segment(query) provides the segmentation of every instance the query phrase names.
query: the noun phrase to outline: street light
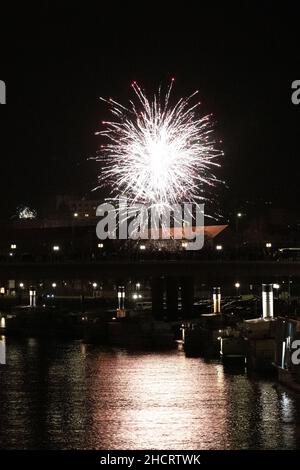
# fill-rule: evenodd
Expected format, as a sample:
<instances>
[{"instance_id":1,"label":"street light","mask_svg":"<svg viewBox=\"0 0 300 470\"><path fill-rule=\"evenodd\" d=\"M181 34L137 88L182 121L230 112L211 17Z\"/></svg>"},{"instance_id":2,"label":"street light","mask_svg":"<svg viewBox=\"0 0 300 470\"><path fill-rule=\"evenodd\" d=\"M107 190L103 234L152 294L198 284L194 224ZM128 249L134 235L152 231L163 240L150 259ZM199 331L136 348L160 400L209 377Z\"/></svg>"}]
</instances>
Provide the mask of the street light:
<instances>
[{"instance_id":1,"label":"street light","mask_svg":"<svg viewBox=\"0 0 300 470\"><path fill-rule=\"evenodd\" d=\"M241 283L237 282L236 281L235 286L237 293L238 296L239 294L239 292L240 284Z\"/></svg>"},{"instance_id":2,"label":"street light","mask_svg":"<svg viewBox=\"0 0 300 470\"><path fill-rule=\"evenodd\" d=\"M276 283L273 284L273 288L276 292L277 290L277 299L278 297L278 292L280 288L280 284Z\"/></svg>"},{"instance_id":3,"label":"street light","mask_svg":"<svg viewBox=\"0 0 300 470\"><path fill-rule=\"evenodd\" d=\"M221 251L223 248L223 246L221 245L216 245L216 249L217 251Z\"/></svg>"},{"instance_id":4,"label":"street light","mask_svg":"<svg viewBox=\"0 0 300 470\"><path fill-rule=\"evenodd\" d=\"M76 212L72 215L76 218L78 217L78 213Z\"/></svg>"},{"instance_id":5,"label":"street light","mask_svg":"<svg viewBox=\"0 0 300 470\"><path fill-rule=\"evenodd\" d=\"M236 231L238 232L239 231L240 219L242 218L243 214L240 212L239 211L236 215L235 223L236 227Z\"/></svg>"},{"instance_id":6,"label":"street light","mask_svg":"<svg viewBox=\"0 0 300 470\"><path fill-rule=\"evenodd\" d=\"M271 248L272 247L272 243L270 242L268 242L265 244L266 248Z\"/></svg>"},{"instance_id":7,"label":"street light","mask_svg":"<svg viewBox=\"0 0 300 470\"><path fill-rule=\"evenodd\" d=\"M52 284L52 288L56 288L57 286L57 285L54 281Z\"/></svg>"},{"instance_id":8,"label":"street light","mask_svg":"<svg viewBox=\"0 0 300 470\"><path fill-rule=\"evenodd\" d=\"M55 253L56 252L60 251L60 246L58 245L53 245L52 249Z\"/></svg>"},{"instance_id":9,"label":"street light","mask_svg":"<svg viewBox=\"0 0 300 470\"><path fill-rule=\"evenodd\" d=\"M95 282L94 281L92 285L94 289L96 289L98 284Z\"/></svg>"},{"instance_id":10,"label":"street light","mask_svg":"<svg viewBox=\"0 0 300 470\"><path fill-rule=\"evenodd\" d=\"M20 281L19 286L22 290L24 288L24 284L25 283L21 282Z\"/></svg>"}]
</instances>

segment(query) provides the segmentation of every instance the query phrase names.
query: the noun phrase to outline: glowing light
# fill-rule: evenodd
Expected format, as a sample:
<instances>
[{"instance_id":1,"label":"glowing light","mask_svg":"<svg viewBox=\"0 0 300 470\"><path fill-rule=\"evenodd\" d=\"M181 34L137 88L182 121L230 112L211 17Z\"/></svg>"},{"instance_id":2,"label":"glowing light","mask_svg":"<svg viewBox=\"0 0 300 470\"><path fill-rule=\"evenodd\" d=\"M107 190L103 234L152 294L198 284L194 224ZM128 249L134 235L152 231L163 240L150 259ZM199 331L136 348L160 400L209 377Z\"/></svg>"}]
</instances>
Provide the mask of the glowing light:
<instances>
[{"instance_id":1,"label":"glowing light","mask_svg":"<svg viewBox=\"0 0 300 470\"><path fill-rule=\"evenodd\" d=\"M6 324L5 317L1 317L0 326L1 328L5 328L6 326Z\"/></svg>"},{"instance_id":2,"label":"glowing light","mask_svg":"<svg viewBox=\"0 0 300 470\"><path fill-rule=\"evenodd\" d=\"M60 246L59 245L55 245L52 247L53 251L57 252L60 251Z\"/></svg>"},{"instance_id":3,"label":"glowing light","mask_svg":"<svg viewBox=\"0 0 300 470\"><path fill-rule=\"evenodd\" d=\"M274 284L273 285L274 290L275 289L279 289L280 287L280 285L276 283Z\"/></svg>"},{"instance_id":4,"label":"glowing light","mask_svg":"<svg viewBox=\"0 0 300 470\"><path fill-rule=\"evenodd\" d=\"M144 245L140 245L140 250L145 250L146 248L146 246Z\"/></svg>"},{"instance_id":5,"label":"glowing light","mask_svg":"<svg viewBox=\"0 0 300 470\"><path fill-rule=\"evenodd\" d=\"M11 244L11 246L10 246L12 250L14 250L18 247L17 246L16 244Z\"/></svg>"},{"instance_id":6,"label":"glowing light","mask_svg":"<svg viewBox=\"0 0 300 470\"><path fill-rule=\"evenodd\" d=\"M53 289L54 288L58 287L57 286L57 285L54 281L52 284Z\"/></svg>"},{"instance_id":7,"label":"glowing light","mask_svg":"<svg viewBox=\"0 0 300 470\"><path fill-rule=\"evenodd\" d=\"M238 290L240 288L240 284L241 283L237 282L236 281L235 286Z\"/></svg>"},{"instance_id":8,"label":"glowing light","mask_svg":"<svg viewBox=\"0 0 300 470\"><path fill-rule=\"evenodd\" d=\"M216 249L217 251L221 251L223 248L223 246L221 245L216 245Z\"/></svg>"},{"instance_id":9,"label":"glowing light","mask_svg":"<svg viewBox=\"0 0 300 470\"><path fill-rule=\"evenodd\" d=\"M18 217L21 219L32 219L36 218L37 214L35 210L28 208L30 207L24 206L19 208L18 209Z\"/></svg>"},{"instance_id":10,"label":"glowing light","mask_svg":"<svg viewBox=\"0 0 300 470\"><path fill-rule=\"evenodd\" d=\"M94 287L92 288L97 288L97 285L99 285L95 282L93 282L92 286Z\"/></svg>"},{"instance_id":11,"label":"glowing light","mask_svg":"<svg viewBox=\"0 0 300 470\"><path fill-rule=\"evenodd\" d=\"M103 121L105 129L97 133L108 140L102 146L97 158L102 164L98 187L109 187L113 197L125 196L132 203L142 203L150 207L155 207L161 209L174 203L189 202L195 203L209 199L208 189L214 186L218 181L212 170L220 164L215 160L224 153L217 149L215 141L212 136L211 115L200 116L198 112L200 103L191 104L198 91L186 98L180 98L174 105L169 102L174 79L163 97L161 90L149 100L144 92L135 81L131 84L137 99L131 102L128 108L112 99L100 98L107 103L114 117L113 121Z\"/></svg>"},{"instance_id":12,"label":"glowing light","mask_svg":"<svg viewBox=\"0 0 300 470\"><path fill-rule=\"evenodd\" d=\"M267 247L265 248L271 248L272 247L272 243L268 242L267 242L265 246Z\"/></svg>"},{"instance_id":13,"label":"glowing light","mask_svg":"<svg viewBox=\"0 0 300 470\"><path fill-rule=\"evenodd\" d=\"M78 217L78 213L76 212L73 214L74 218L77 218Z\"/></svg>"},{"instance_id":14,"label":"glowing light","mask_svg":"<svg viewBox=\"0 0 300 470\"><path fill-rule=\"evenodd\" d=\"M237 212L237 217L241 218L242 217L242 213L240 211L238 214Z\"/></svg>"},{"instance_id":15,"label":"glowing light","mask_svg":"<svg viewBox=\"0 0 300 470\"><path fill-rule=\"evenodd\" d=\"M98 243L98 248L103 248L104 246L104 244L102 243Z\"/></svg>"},{"instance_id":16,"label":"glowing light","mask_svg":"<svg viewBox=\"0 0 300 470\"><path fill-rule=\"evenodd\" d=\"M274 306L273 291L273 284L262 284L262 296L263 318L273 318L274 314Z\"/></svg>"},{"instance_id":17,"label":"glowing light","mask_svg":"<svg viewBox=\"0 0 300 470\"><path fill-rule=\"evenodd\" d=\"M20 288L24 288L24 283L22 282L20 282L19 285Z\"/></svg>"}]
</instances>

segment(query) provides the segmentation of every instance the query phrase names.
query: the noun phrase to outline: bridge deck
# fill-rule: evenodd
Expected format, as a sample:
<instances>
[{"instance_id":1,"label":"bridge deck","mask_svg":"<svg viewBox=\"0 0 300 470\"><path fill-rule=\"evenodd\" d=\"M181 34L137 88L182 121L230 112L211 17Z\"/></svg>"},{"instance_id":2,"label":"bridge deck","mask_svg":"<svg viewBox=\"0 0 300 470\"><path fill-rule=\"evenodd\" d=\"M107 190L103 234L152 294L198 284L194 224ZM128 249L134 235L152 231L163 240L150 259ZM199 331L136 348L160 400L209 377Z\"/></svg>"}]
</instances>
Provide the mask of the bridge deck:
<instances>
[{"instance_id":1,"label":"bridge deck","mask_svg":"<svg viewBox=\"0 0 300 470\"><path fill-rule=\"evenodd\" d=\"M104 278L108 276L115 277L129 277L138 275L146 277L159 276L181 276L190 275L200 279L208 280L247 279L251 281L262 281L290 277L300 277L300 262L292 261L237 261L215 260L208 261L192 260L124 260L120 259L90 262L80 262L24 263L0 263L0 277L2 281L10 279L77 279Z\"/></svg>"}]
</instances>

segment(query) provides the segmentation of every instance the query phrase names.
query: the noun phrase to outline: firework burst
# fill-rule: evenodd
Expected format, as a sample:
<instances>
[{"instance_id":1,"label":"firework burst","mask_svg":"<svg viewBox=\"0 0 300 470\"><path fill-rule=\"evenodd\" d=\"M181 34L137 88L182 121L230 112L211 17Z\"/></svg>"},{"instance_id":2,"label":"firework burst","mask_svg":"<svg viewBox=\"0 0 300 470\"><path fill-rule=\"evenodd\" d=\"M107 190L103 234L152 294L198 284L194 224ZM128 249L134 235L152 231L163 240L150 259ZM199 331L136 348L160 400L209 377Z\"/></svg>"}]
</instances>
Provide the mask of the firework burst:
<instances>
[{"instance_id":1,"label":"firework burst","mask_svg":"<svg viewBox=\"0 0 300 470\"><path fill-rule=\"evenodd\" d=\"M163 96L160 89L150 100L136 82L131 83L136 99L130 102L130 106L126 107L112 99L100 98L107 103L114 119L102 122L104 129L96 133L106 139L96 159L102 163L102 170L99 179L99 187L109 187L112 197L124 196L133 204L142 203L150 207L162 207L185 202L199 203L208 200L209 188L215 185L218 181L214 174L214 169L219 166L218 157L223 154L218 148L212 134L211 115L201 116L199 112L200 102L194 102L197 91L186 98L180 98L173 106L169 100L173 84L173 80Z\"/></svg>"}]
</instances>

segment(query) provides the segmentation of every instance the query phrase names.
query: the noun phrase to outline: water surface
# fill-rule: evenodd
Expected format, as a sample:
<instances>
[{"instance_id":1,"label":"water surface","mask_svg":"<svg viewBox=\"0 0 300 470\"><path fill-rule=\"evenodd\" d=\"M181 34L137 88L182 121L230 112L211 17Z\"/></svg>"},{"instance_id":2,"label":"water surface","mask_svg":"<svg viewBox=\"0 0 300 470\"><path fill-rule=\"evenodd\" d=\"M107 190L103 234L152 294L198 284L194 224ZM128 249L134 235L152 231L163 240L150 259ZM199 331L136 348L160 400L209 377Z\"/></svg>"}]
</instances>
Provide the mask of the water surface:
<instances>
[{"instance_id":1,"label":"water surface","mask_svg":"<svg viewBox=\"0 0 300 470\"><path fill-rule=\"evenodd\" d=\"M111 349L83 344L79 341L68 342L31 339L17 340L6 337L6 366L0 366L0 448L15 449L218 449L277 449L294 449L300 446L300 397L280 387L274 387L274 380L250 378L244 373L236 374L224 372L223 366L217 362L207 362L198 358L186 358L183 352L132 352L121 349Z\"/></svg>"}]
</instances>

